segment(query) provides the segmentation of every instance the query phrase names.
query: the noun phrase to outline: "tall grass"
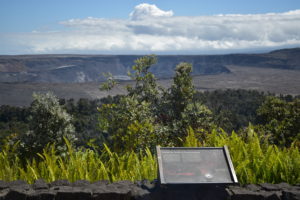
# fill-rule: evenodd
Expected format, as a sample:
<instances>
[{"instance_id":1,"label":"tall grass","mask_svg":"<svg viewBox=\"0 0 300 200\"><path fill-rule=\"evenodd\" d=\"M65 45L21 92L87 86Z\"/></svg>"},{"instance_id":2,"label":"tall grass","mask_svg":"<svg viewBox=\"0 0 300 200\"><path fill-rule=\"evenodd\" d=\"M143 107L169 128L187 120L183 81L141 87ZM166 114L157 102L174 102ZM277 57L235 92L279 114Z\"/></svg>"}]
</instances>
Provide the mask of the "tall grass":
<instances>
[{"instance_id":1,"label":"tall grass","mask_svg":"<svg viewBox=\"0 0 300 200\"><path fill-rule=\"evenodd\" d=\"M144 153L127 152L121 155L111 152L109 148L106 145L101 155L90 149L84 149L76 150L66 141L68 145L68 152L67 156L58 156L55 149L55 145L49 145L45 147L42 153L38 154L40 158L38 162L36 159L26 160L25 166L20 161L18 157L11 158L10 149L6 148L0 154L0 180L10 181L20 179L25 180L29 183L32 183L36 180L41 178L48 182L50 182L61 179L66 179L72 182L79 180L87 180L93 182L99 180L108 180L112 182L120 180L132 180L130 181L147 179L152 180L156 178L157 172L157 166L156 157L152 155L149 149L146 149Z\"/></svg>"},{"instance_id":2,"label":"tall grass","mask_svg":"<svg viewBox=\"0 0 300 200\"><path fill-rule=\"evenodd\" d=\"M190 129L188 135L184 141L184 146L189 147L211 146L220 147L227 145L229 149L232 160L239 182L243 184L248 183L261 183L265 182L272 183L287 182L291 184L300 183L300 156L298 147L294 144L289 148L279 148L275 145L269 144L265 138L259 137L250 125L244 137L238 135L234 132L230 135L223 132L218 132L215 130L210 134L208 134L205 140L201 142L196 139L194 131Z\"/></svg>"},{"instance_id":3,"label":"tall grass","mask_svg":"<svg viewBox=\"0 0 300 200\"><path fill-rule=\"evenodd\" d=\"M26 160L24 164L19 157L14 154L14 146L5 145L0 153L0 180L10 181L20 179L26 180L27 182L32 183L37 179L41 178L49 182L61 179L66 179L72 182L84 179L93 182L99 180L108 180L112 182L120 180L140 180L147 179L152 180L157 177L157 163L156 156L147 149L143 152L126 152L119 154L112 152L105 144L101 155L92 149L82 149L76 150L66 141L68 148L68 152L66 156L59 156L56 151L55 145L49 145L45 147L42 153L38 154L39 159ZM291 184L300 183L300 156L298 147L294 144L289 148L280 148L271 144L256 134L250 126L246 136L240 136L233 132L231 135L221 132L214 131L206 136L203 141L199 141L196 137L194 132L191 128L187 137L182 140L184 146L192 147L207 146L221 146L228 145L239 182L243 184L248 183L258 183L267 182L272 183L287 182Z\"/></svg>"}]
</instances>

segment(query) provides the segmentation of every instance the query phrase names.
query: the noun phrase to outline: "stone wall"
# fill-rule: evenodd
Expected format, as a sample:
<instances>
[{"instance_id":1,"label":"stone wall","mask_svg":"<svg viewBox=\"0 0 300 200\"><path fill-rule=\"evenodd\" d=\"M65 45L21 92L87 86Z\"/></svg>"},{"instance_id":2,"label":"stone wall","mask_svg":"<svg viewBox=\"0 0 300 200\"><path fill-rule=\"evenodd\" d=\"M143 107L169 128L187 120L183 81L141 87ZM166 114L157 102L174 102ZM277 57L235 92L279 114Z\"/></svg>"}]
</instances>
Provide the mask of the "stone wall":
<instances>
[{"instance_id":1,"label":"stone wall","mask_svg":"<svg viewBox=\"0 0 300 200\"><path fill-rule=\"evenodd\" d=\"M296 200L300 200L300 184L292 186L286 183L274 184L270 184L266 183L257 185L235 186L196 185L176 185L170 186L160 185L156 182L143 181L139 181L135 183L128 181L122 181L110 184L108 181L100 181L92 183L83 180L72 183L65 180L56 181L49 184L41 180L37 180L34 184L30 185L23 181L19 181L5 182L0 180L0 200L231 200Z\"/></svg>"}]
</instances>

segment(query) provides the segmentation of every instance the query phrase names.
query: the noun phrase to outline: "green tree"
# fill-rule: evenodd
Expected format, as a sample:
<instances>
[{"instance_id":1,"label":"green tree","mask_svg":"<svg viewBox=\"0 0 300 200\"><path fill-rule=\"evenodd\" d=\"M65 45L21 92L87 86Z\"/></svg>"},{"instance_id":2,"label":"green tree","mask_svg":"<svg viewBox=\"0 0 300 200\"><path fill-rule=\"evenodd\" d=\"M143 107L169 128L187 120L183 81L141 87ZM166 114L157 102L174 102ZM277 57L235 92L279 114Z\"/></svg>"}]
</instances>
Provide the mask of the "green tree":
<instances>
[{"instance_id":1,"label":"green tree","mask_svg":"<svg viewBox=\"0 0 300 200\"><path fill-rule=\"evenodd\" d=\"M190 74L192 71L192 65L188 63L181 63L176 67L175 72L175 76L173 79L173 83L170 89L169 95L168 99L172 107L171 110L173 111L172 115L174 115L176 119L181 119L181 114L192 101L195 91L192 81L192 78Z\"/></svg>"},{"instance_id":2,"label":"green tree","mask_svg":"<svg viewBox=\"0 0 300 200\"><path fill-rule=\"evenodd\" d=\"M55 143L56 146L59 153L63 153L67 150L65 144L64 137L70 141L72 144L76 139L74 135L75 131L74 127L71 122L71 117L59 104L58 98L49 92L45 94L34 93L33 96L34 101L32 103L30 108L31 114L29 120L29 131L21 136L21 152L27 154L26 156L34 155L37 153L42 151L48 143Z\"/></svg>"},{"instance_id":3,"label":"green tree","mask_svg":"<svg viewBox=\"0 0 300 200\"><path fill-rule=\"evenodd\" d=\"M110 142L116 151L127 150L138 150L146 147L153 148L156 144L165 145L179 145L181 142L179 137L186 135L188 127L199 128L206 128L211 126L211 112L204 106L197 102L193 102L193 98L195 91L190 73L192 72L192 66L187 63L181 63L176 67L174 81L171 87L167 90L159 86L153 73L149 72L150 67L155 64L157 60L155 56L146 56L136 60L135 64L132 68L133 72L130 75L135 84L127 86L127 95L120 97L118 103L104 104L98 108L100 113L99 122L99 126L101 131L110 136ZM105 83L102 88L107 88L107 83Z\"/></svg>"},{"instance_id":4,"label":"green tree","mask_svg":"<svg viewBox=\"0 0 300 200\"><path fill-rule=\"evenodd\" d=\"M256 124L260 122L257 119L257 109L261 106L264 101L265 97L264 93L258 91L252 90L244 90L240 89L236 90L229 89L225 90L218 90L201 92L197 92L195 96L195 100L203 103L213 112L213 116L215 124L219 127L229 132L233 130L237 131L242 128L247 127L249 123Z\"/></svg>"},{"instance_id":5,"label":"green tree","mask_svg":"<svg viewBox=\"0 0 300 200\"><path fill-rule=\"evenodd\" d=\"M292 142L300 141L300 99L294 99L294 101L288 102L273 96L271 96L266 98L265 102L261 105L257 111L260 120L263 126L260 126L261 129L265 130L266 133L270 135L270 138L273 143L278 144L284 146L290 146Z\"/></svg>"},{"instance_id":6,"label":"green tree","mask_svg":"<svg viewBox=\"0 0 300 200\"><path fill-rule=\"evenodd\" d=\"M204 130L208 131L213 127L212 118L212 113L206 106L202 104L198 101L194 101L194 96L196 92L192 82L191 71L192 73L192 65L188 63L181 63L176 66L175 71L175 75L173 79L173 83L163 98L162 103L161 110L163 111L162 115L166 115L163 113L167 113L167 117L164 117L164 119L169 119L164 121L169 137L172 142L172 145L177 145L181 144L180 138L187 135L187 132L190 127L196 130Z\"/></svg>"},{"instance_id":7,"label":"green tree","mask_svg":"<svg viewBox=\"0 0 300 200\"><path fill-rule=\"evenodd\" d=\"M150 104L145 101L139 102L136 98L128 96L123 96L118 104L106 104L102 105L99 109L100 114L99 121L99 126L101 131L105 134L109 136L107 142L109 142L115 151L119 152L123 150L129 151L133 150L138 151L147 147L151 147L157 143L155 135L154 119L150 110Z\"/></svg>"},{"instance_id":8,"label":"green tree","mask_svg":"<svg viewBox=\"0 0 300 200\"><path fill-rule=\"evenodd\" d=\"M136 82L133 86L129 85L127 87L128 94L119 98L118 103L104 104L99 107L98 110L100 114L99 119L99 126L102 133L108 136L108 141L115 151L129 150L133 150L137 151L146 147L152 147L157 143L155 135L155 110L157 110L158 96L159 92L156 84L156 80L154 75L148 71L151 65L156 63L156 56L146 56L136 60L135 64L132 68L134 72L129 74L132 79ZM113 81L116 86L116 82L110 76L107 83L102 84L101 89L110 89L113 87L107 87Z\"/></svg>"},{"instance_id":9,"label":"green tree","mask_svg":"<svg viewBox=\"0 0 300 200\"><path fill-rule=\"evenodd\" d=\"M150 67L155 64L156 64L157 60L156 56L152 55L148 56L145 56L136 60L135 61L135 65L132 66L133 73L128 73L132 80L135 81L134 87L127 85L128 95L129 96L136 98L139 102L145 101L150 103L151 110L156 109L157 109L157 105L159 100L159 95L161 89L163 88L159 88L156 82L156 79L153 73L149 72Z\"/></svg>"}]
</instances>

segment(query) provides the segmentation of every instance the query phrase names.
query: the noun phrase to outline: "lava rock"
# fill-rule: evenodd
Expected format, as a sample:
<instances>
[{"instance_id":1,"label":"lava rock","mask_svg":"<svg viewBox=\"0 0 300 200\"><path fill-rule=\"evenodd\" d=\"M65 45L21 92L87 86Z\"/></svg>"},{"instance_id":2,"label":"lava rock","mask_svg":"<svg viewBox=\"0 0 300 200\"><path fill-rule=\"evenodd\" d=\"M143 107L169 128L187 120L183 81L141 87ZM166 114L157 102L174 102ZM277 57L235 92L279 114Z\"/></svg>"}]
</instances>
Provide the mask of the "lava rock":
<instances>
[{"instance_id":1,"label":"lava rock","mask_svg":"<svg viewBox=\"0 0 300 200\"><path fill-rule=\"evenodd\" d=\"M149 180L141 180L143 181L138 181L136 182L137 186L141 187L143 189L147 190L151 192L155 190L157 187L157 185L155 181L150 182Z\"/></svg>"},{"instance_id":2,"label":"lava rock","mask_svg":"<svg viewBox=\"0 0 300 200\"><path fill-rule=\"evenodd\" d=\"M0 180L0 190L2 190L8 188L9 186L8 182Z\"/></svg>"},{"instance_id":3,"label":"lava rock","mask_svg":"<svg viewBox=\"0 0 300 200\"><path fill-rule=\"evenodd\" d=\"M67 180L58 180L54 181L50 183L50 187L61 186L69 186L72 184Z\"/></svg>"},{"instance_id":4,"label":"lava rock","mask_svg":"<svg viewBox=\"0 0 300 200\"><path fill-rule=\"evenodd\" d=\"M252 184L248 184L250 185L246 185L245 188L251 191L256 192L261 190L262 188L258 185Z\"/></svg>"},{"instance_id":5,"label":"lava rock","mask_svg":"<svg viewBox=\"0 0 300 200\"><path fill-rule=\"evenodd\" d=\"M292 189L290 190L284 190L282 193L282 199L285 200L300 200L300 190Z\"/></svg>"},{"instance_id":6,"label":"lava rock","mask_svg":"<svg viewBox=\"0 0 300 200\"><path fill-rule=\"evenodd\" d=\"M248 190L245 188L233 188L235 189L230 189L231 193L231 200L280 200L281 193L280 192L276 192L260 191L256 192L249 190Z\"/></svg>"},{"instance_id":7,"label":"lava rock","mask_svg":"<svg viewBox=\"0 0 300 200\"><path fill-rule=\"evenodd\" d=\"M90 185L90 182L85 180L78 180L71 184L73 187L77 187L88 186Z\"/></svg>"},{"instance_id":8,"label":"lava rock","mask_svg":"<svg viewBox=\"0 0 300 200\"><path fill-rule=\"evenodd\" d=\"M262 188L263 189L267 191L278 191L284 189L289 188L292 186L286 183L273 184L267 183L261 183L263 184L259 184Z\"/></svg>"},{"instance_id":9,"label":"lava rock","mask_svg":"<svg viewBox=\"0 0 300 200\"><path fill-rule=\"evenodd\" d=\"M107 180L101 180L99 181L98 181L91 183L91 185L96 186L101 186L110 184L111 183Z\"/></svg>"},{"instance_id":10,"label":"lava rock","mask_svg":"<svg viewBox=\"0 0 300 200\"><path fill-rule=\"evenodd\" d=\"M134 182L128 181L121 181L109 184L109 181L98 181L93 183L83 180L77 181L71 184L65 180L60 180L48 184L43 180L41 179L36 181L32 186L28 185L25 181L14 181L10 182L0 181L0 200L84 200L184 200L188 199L195 200L222 200L226 199L237 200L300 200L300 188L298 184L293 186L286 183L274 184L263 183L258 185L250 184L243 187L238 185L225 187L220 185L161 185L156 182L150 182L146 180Z\"/></svg>"},{"instance_id":11,"label":"lava rock","mask_svg":"<svg viewBox=\"0 0 300 200\"><path fill-rule=\"evenodd\" d=\"M56 192L48 190L39 190L27 196L26 200L55 200Z\"/></svg>"},{"instance_id":12,"label":"lava rock","mask_svg":"<svg viewBox=\"0 0 300 200\"><path fill-rule=\"evenodd\" d=\"M31 188L29 184L26 184L28 183L22 180L14 180L16 181L9 182L9 188L17 188L22 190L26 190L27 191L31 189L29 188Z\"/></svg>"},{"instance_id":13,"label":"lava rock","mask_svg":"<svg viewBox=\"0 0 300 200\"><path fill-rule=\"evenodd\" d=\"M17 189L13 188L15 189L9 189L9 190L5 197L6 200L26 200L27 194L27 192L21 189Z\"/></svg>"},{"instance_id":14,"label":"lava rock","mask_svg":"<svg viewBox=\"0 0 300 200\"><path fill-rule=\"evenodd\" d=\"M7 193L8 195L9 190L10 189L4 189L0 191L0 200L5 200L6 198Z\"/></svg>"},{"instance_id":15,"label":"lava rock","mask_svg":"<svg viewBox=\"0 0 300 200\"><path fill-rule=\"evenodd\" d=\"M58 191L57 192L55 200L91 200L92 198L92 192L90 189L86 188L78 187L60 186Z\"/></svg>"},{"instance_id":16,"label":"lava rock","mask_svg":"<svg viewBox=\"0 0 300 200\"><path fill-rule=\"evenodd\" d=\"M124 184L127 183L131 184L131 182L127 181L123 181L121 182L114 183L107 185L102 185L101 187L97 187L93 189L93 200L131 200L131 190L129 186L129 185Z\"/></svg>"},{"instance_id":17,"label":"lava rock","mask_svg":"<svg viewBox=\"0 0 300 200\"><path fill-rule=\"evenodd\" d=\"M34 184L33 183L32 187L34 190L49 189L49 185L42 179L37 179L39 180L36 180Z\"/></svg>"},{"instance_id":18,"label":"lava rock","mask_svg":"<svg viewBox=\"0 0 300 200\"><path fill-rule=\"evenodd\" d=\"M140 187L136 185L130 187L131 195L133 200L151 200L151 195L150 191L143 189Z\"/></svg>"},{"instance_id":19,"label":"lava rock","mask_svg":"<svg viewBox=\"0 0 300 200\"><path fill-rule=\"evenodd\" d=\"M288 189L293 187L293 186L287 183L283 182L282 182L278 184L273 184L275 185L282 190L283 189Z\"/></svg>"}]
</instances>

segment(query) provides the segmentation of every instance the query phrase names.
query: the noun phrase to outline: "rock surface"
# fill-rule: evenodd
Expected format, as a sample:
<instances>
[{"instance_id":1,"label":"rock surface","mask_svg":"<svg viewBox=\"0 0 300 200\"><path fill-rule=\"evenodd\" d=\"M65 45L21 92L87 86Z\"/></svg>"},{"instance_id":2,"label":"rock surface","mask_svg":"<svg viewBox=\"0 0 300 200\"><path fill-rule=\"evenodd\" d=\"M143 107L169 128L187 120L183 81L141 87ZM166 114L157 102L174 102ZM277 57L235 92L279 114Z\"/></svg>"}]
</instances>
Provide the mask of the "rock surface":
<instances>
[{"instance_id":1,"label":"rock surface","mask_svg":"<svg viewBox=\"0 0 300 200\"><path fill-rule=\"evenodd\" d=\"M0 181L0 200L188 200L261 200L300 200L300 186L298 185L293 186L286 183L274 184L265 183L256 185L251 184L244 186L228 186L206 185L175 185L169 186L165 185L161 185L156 182L151 182L147 180L139 181L135 183L128 181L121 181L113 183L109 183L108 181L98 181L93 183L83 180L81 180L71 183L66 180L59 180L48 184L43 180L39 179L34 184L29 185L25 182L20 180L10 182Z\"/></svg>"}]
</instances>

